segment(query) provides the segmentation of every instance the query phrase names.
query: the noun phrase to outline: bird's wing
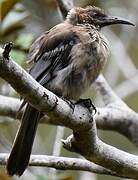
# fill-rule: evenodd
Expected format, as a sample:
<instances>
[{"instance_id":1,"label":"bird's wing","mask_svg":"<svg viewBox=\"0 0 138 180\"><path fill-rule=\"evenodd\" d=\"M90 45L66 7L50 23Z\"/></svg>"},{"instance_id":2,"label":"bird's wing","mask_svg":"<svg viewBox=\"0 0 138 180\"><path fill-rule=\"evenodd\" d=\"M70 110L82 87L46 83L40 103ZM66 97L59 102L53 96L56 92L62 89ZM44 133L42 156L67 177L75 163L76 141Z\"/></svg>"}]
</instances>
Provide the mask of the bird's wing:
<instances>
[{"instance_id":1,"label":"bird's wing","mask_svg":"<svg viewBox=\"0 0 138 180\"><path fill-rule=\"evenodd\" d=\"M29 52L28 57L28 63L32 65L29 72L35 80L36 79L40 84L44 85L48 83L52 78L54 78L56 71L66 67L69 63L71 58L70 56L70 52L72 48L79 40L79 39L75 33L69 28L62 27L59 25L46 32L37 39L32 45ZM26 100L24 100L20 107L19 112L23 108L26 103Z\"/></svg>"},{"instance_id":2,"label":"bird's wing","mask_svg":"<svg viewBox=\"0 0 138 180\"><path fill-rule=\"evenodd\" d=\"M30 56L33 55L34 60L33 58L34 63L31 69L30 68L30 73L39 83L43 85L49 82L54 76L57 71L66 67L69 63L71 58L70 53L72 48L79 40L75 33L72 31L67 29L67 30L62 29L64 30L59 32L58 29L53 35L50 31L41 37L34 43L30 52ZM33 51L36 54L32 54Z\"/></svg>"}]
</instances>

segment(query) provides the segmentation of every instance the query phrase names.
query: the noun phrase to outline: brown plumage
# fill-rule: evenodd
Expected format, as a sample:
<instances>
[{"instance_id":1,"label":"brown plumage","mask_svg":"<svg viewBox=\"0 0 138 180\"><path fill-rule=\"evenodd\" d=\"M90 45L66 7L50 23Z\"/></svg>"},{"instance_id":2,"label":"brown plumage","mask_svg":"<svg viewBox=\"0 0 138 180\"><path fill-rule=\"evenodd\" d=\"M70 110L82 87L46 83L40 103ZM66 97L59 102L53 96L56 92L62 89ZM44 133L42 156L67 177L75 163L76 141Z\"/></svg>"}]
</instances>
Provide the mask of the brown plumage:
<instances>
[{"instance_id":1,"label":"brown plumage","mask_svg":"<svg viewBox=\"0 0 138 180\"><path fill-rule=\"evenodd\" d=\"M69 13L65 21L46 32L35 41L30 49L28 57L29 63L33 65L31 65L30 74L41 84L48 89L52 91L57 95L71 100L78 100L81 95L91 84L97 77L102 69L105 63L108 56L108 47L107 43L105 39L100 32L101 28L107 25L120 23L125 24L134 25L127 21L118 18L110 17L103 13L101 9L91 6L89 6L85 8L73 8ZM36 130L39 120L43 115L42 113L37 110L28 103L21 121L21 125L18 132L13 145L11 153L8 160L7 167L7 171L9 175L15 175L21 176L28 164L31 152Z\"/></svg>"}]
</instances>

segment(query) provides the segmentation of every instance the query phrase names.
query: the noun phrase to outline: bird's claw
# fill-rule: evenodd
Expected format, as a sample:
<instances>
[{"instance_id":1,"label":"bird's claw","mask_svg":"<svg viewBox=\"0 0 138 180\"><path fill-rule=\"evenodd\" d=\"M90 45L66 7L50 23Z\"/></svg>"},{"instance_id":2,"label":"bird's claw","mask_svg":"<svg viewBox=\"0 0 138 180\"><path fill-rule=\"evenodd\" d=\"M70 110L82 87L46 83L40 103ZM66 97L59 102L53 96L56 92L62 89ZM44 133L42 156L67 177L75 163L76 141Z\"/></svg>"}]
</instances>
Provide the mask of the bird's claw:
<instances>
[{"instance_id":1,"label":"bird's claw","mask_svg":"<svg viewBox=\"0 0 138 180\"><path fill-rule=\"evenodd\" d=\"M93 117L97 112L97 109L96 108L92 102L90 98L86 99L80 99L74 103L73 101L69 100L64 97L60 97L66 102L67 102L67 103L73 111L74 113L75 105L79 104L85 107L89 110L90 113L93 113ZM94 110L94 114L93 112Z\"/></svg>"},{"instance_id":2,"label":"bird's claw","mask_svg":"<svg viewBox=\"0 0 138 180\"><path fill-rule=\"evenodd\" d=\"M92 112L94 116L97 112L97 109L96 108L92 102L90 98L86 99L80 99L74 104L80 104L88 109L91 114ZM94 114L93 112L94 109Z\"/></svg>"},{"instance_id":3,"label":"bird's claw","mask_svg":"<svg viewBox=\"0 0 138 180\"><path fill-rule=\"evenodd\" d=\"M74 113L75 106L74 102L65 98L66 97L61 97L70 107Z\"/></svg>"}]
</instances>

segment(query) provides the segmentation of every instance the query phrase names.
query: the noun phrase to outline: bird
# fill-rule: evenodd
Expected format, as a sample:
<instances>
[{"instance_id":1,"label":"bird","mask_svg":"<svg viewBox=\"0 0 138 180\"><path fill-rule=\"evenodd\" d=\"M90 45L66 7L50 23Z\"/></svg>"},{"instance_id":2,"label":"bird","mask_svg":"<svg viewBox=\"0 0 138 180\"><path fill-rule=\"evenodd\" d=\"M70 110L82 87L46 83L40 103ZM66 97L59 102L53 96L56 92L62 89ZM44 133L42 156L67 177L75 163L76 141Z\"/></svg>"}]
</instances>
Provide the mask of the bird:
<instances>
[{"instance_id":1,"label":"bird","mask_svg":"<svg viewBox=\"0 0 138 180\"><path fill-rule=\"evenodd\" d=\"M85 8L77 7L72 8L68 13L67 17L62 23L58 24L52 28L48 31L44 32L41 36L37 38L30 48L28 56L28 63L30 64L30 68L29 72L31 76L43 86L54 93L58 96L70 100L79 101L80 97L85 91L95 80L98 76L102 70L108 58L109 54L109 50L108 43L106 39L101 32L101 29L106 26L116 24L123 24L130 25L134 26L134 24L122 18L118 17L111 16L104 12L101 8L94 6L86 6ZM20 176L23 174L28 165L36 132L38 124L40 119L43 115L43 113L39 111L28 102L26 107L21 120L21 124L18 131L14 141L12 149L7 162L7 173L11 176L15 175Z\"/></svg>"}]
</instances>

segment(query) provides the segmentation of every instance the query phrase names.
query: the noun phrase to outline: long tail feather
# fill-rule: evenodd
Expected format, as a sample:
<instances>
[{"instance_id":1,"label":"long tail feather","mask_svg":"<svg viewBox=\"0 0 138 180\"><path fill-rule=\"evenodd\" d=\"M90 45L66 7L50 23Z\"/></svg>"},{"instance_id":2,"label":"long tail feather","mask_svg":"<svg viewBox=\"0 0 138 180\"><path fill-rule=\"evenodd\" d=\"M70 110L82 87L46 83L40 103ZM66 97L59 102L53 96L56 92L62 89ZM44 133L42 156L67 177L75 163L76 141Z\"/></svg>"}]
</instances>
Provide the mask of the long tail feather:
<instances>
[{"instance_id":1,"label":"long tail feather","mask_svg":"<svg viewBox=\"0 0 138 180\"><path fill-rule=\"evenodd\" d=\"M41 114L41 113L28 104L27 105L27 106L24 113L19 130L17 133L9 158L7 164L7 170L8 174L12 176L12 175L17 174L15 175L21 176L25 170L29 162L31 152L35 135L38 124Z\"/></svg>"}]
</instances>

